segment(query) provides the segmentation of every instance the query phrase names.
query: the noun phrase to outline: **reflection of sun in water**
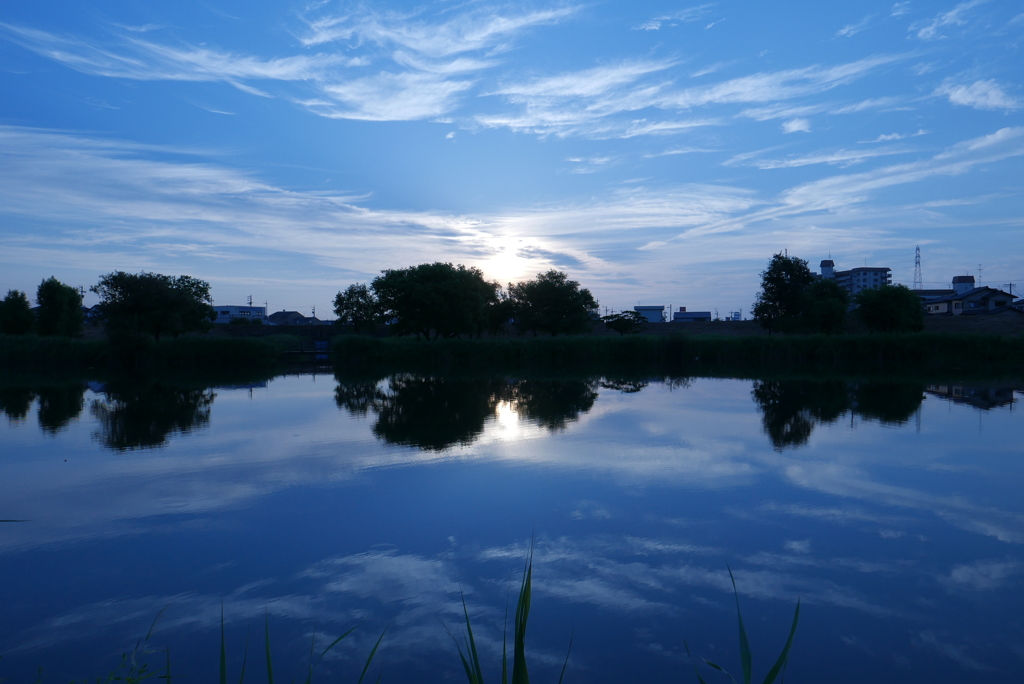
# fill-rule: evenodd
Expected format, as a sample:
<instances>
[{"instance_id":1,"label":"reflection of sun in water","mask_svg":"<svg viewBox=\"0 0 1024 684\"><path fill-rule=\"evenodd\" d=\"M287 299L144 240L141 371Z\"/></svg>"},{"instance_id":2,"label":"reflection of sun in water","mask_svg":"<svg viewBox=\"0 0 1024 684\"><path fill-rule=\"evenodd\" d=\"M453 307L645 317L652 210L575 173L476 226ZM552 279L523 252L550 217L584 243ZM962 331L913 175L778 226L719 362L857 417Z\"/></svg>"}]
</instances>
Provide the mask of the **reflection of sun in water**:
<instances>
[{"instance_id":1,"label":"reflection of sun in water","mask_svg":"<svg viewBox=\"0 0 1024 684\"><path fill-rule=\"evenodd\" d=\"M495 438L501 440L516 440L520 435L520 416L509 402L500 402L496 408L495 418L493 432Z\"/></svg>"}]
</instances>

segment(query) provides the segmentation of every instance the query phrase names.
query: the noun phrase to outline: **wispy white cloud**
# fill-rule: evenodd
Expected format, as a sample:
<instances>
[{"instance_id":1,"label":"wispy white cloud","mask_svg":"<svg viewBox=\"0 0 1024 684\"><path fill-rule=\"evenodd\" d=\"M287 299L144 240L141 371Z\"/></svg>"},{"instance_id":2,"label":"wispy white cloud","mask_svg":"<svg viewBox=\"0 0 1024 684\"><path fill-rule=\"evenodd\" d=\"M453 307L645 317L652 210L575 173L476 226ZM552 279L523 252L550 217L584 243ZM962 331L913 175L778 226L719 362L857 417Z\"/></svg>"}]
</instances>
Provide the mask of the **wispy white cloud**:
<instances>
[{"instance_id":1,"label":"wispy white cloud","mask_svg":"<svg viewBox=\"0 0 1024 684\"><path fill-rule=\"evenodd\" d=\"M890 10L890 16L900 16L910 13L910 8L911 2L908 0L907 1L899 2L895 3Z\"/></svg>"},{"instance_id":2,"label":"wispy white cloud","mask_svg":"<svg viewBox=\"0 0 1024 684\"><path fill-rule=\"evenodd\" d=\"M967 22L967 15L970 10L986 2L986 0L970 0L960 3L950 10L939 14L929 19L916 22L911 25L909 30L915 33L918 39L929 40L943 38L942 31L945 27L956 26L964 26Z\"/></svg>"},{"instance_id":3,"label":"wispy white cloud","mask_svg":"<svg viewBox=\"0 0 1024 684\"><path fill-rule=\"evenodd\" d=\"M221 81L253 95L286 97L309 111L325 117L383 121L427 119L453 111L481 73L498 65L495 55L510 47L516 35L531 27L558 22L576 12L575 6L528 12L500 12L472 9L436 17L365 13L307 19L307 30L300 40L305 47L319 46L322 52L274 58L263 58L195 45L172 45L129 35L137 32L124 27L126 33L101 40L61 36L32 28L0 24L0 29L10 40L69 67L91 75L140 80ZM281 91L283 83L295 86Z\"/></svg>"},{"instance_id":4,"label":"wispy white cloud","mask_svg":"<svg viewBox=\"0 0 1024 684\"><path fill-rule=\"evenodd\" d=\"M308 31L299 38L305 46L320 45L342 41L357 43L367 41L386 47L400 47L430 58L444 58L469 52L507 48L506 42L525 29L537 26L554 24L571 16L579 10L579 6L565 6L557 8L516 13L497 11L492 7L471 8L450 18L438 21L436 17L427 17L422 12L406 13L355 12L341 15L330 15L307 19Z\"/></svg>"},{"instance_id":5,"label":"wispy white cloud","mask_svg":"<svg viewBox=\"0 0 1024 684\"><path fill-rule=\"evenodd\" d=\"M688 8L675 12L658 16L649 20L643 22L634 28L634 30L658 30L664 25L675 26L681 23L686 23L698 20L707 14L714 4L705 4Z\"/></svg>"},{"instance_id":6,"label":"wispy white cloud","mask_svg":"<svg viewBox=\"0 0 1024 684\"><path fill-rule=\"evenodd\" d=\"M660 110L683 111L716 105L763 103L779 103L799 97L822 93L863 77L871 71L902 58L898 56L879 56L831 67L811 67L764 73L730 79L713 85L677 88L666 72L675 65L672 61L625 62L521 82L507 84L492 92L521 107L520 114L480 115L475 120L485 127L503 127L546 135L588 135L592 137L621 137L629 135L630 122L621 120L620 115L646 110L656 112ZM665 132L673 127L668 124L649 125L648 133ZM715 119L699 119L699 125L711 125ZM797 105L820 110L823 105ZM693 127L691 121L682 128Z\"/></svg>"},{"instance_id":7,"label":"wispy white cloud","mask_svg":"<svg viewBox=\"0 0 1024 684\"><path fill-rule=\"evenodd\" d=\"M935 95L946 96L952 104L972 107L976 109L989 110L1013 110L1021 107L1020 101L1006 94L997 82L993 80L980 80L970 84L965 84L948 81L935 90Z\"/></svg>"},{"instance_id":8,"label":"wispy white cloud","mask_svg":"<svg viewBox=\"0 0 1024 684\"><path fill-rule=\"evenodd\" d=\"M856 23L847 25L838 30L835 37L850 37L866 29L875 15L866 15L863 19Z\"/></svg>"},{"instance_id":9,"label":"wispy white cloud","mask_svg":"<svg viewBox=\"0 0 1024 684\"><path fill-rule=\"evenodd\" d=\"M809 120L802 118L797 118L784 122L781 126L783 133L806 132L811 132L811 125Z\"/></svg>"},{"instance_id":10,"label":"wispy white cloud","mask_svg":"<svg viewBox=\"0 0 1024 684\"><path fill-rule=\"evenodd\" d=\"M842 149L831 152L823 152L806 155L797 155L779 159L759 159L746 154L739 158L735 157L725 162L726 165L747 165L762 169L794 168L818 164L836 165L842 167L850 166L876 157L907 153L909 150L890 148L877 148L869 150L848 150Z\"/></svg>"}]
</instances>

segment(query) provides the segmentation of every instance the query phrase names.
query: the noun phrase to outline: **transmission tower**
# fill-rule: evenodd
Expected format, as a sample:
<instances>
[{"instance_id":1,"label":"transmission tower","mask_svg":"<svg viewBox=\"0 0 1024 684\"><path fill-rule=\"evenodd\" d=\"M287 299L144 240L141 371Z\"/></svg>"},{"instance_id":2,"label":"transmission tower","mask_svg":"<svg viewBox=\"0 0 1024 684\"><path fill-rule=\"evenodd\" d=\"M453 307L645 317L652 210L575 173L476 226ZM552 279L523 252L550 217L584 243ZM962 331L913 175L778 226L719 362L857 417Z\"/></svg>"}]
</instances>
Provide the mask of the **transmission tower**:
<instances>
[{"instance_id":1,"label":"transmission tower","mask_svg":"<svg viewBox=\"0 0 1024 684\"><path fill-rule=\"evenodd\" d=\"M918 290L922 289L923 281L921 267L921 259L920 246L918 245L915 251L915 265L913 283L913 289Z\"/></svg>"}]
</instances>

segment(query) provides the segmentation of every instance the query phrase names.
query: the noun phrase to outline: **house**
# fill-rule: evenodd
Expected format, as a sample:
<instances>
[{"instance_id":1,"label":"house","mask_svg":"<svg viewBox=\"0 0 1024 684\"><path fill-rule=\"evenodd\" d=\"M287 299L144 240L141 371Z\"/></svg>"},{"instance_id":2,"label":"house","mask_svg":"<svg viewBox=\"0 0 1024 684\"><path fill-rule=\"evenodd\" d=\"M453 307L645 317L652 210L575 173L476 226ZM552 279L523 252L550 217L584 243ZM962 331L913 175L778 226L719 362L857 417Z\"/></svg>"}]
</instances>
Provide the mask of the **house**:
<instances>
[{"instance_id":1,"label":"house","mask_svg":"<svg viewBox=\"0 0 1024 684\"><path fill-rule=\"evenodd\" d=\"M1013 306L1017 309L1023 311L1024 311L1024 299L1020 299L1015 301Z\"/></svg>"},{"instance_id":2,"label":"house","mask_svg":"<svg viewBox=\"0 0 1024 684\"><path fill-rule=\"evenodd\" d=\"M686 307L680 307L679 311L672 313L672 322L712 321L712 317L711 312L707 311L708 312L688 312Z\"/></svg>"},{"instance_id":3,"label":"house","mask_svg":"<svg viewBox=\"0 0 1024 684\"><path fill-rule=\"evenodd\" d=\"M634 306L633 309L642 315L649 322L665 322L665 306Z\"/></svg>"},{"instance_id":4,"label":"house","mask_svg":"<svg viewBox=\"0 0 1024 684\"><path fill-rule=\"evenodd\" d=\"M863 290L877 288L883 285L892 285L891 269L887 267L859 267L842 271L836 271L834 261L830 259L820 261L821 278L833 279L853 296Z\"/></svg>"},{"instance_id":5,"label":"house","mask_svg":"<svg viewBox=\"0 0 1024 684\"><path fill-rule=\"evenodd\" d=\"M259 321L262 323L267 323L266 307L258 306L234 305L222 305L213 307L217 314L214 324L228 324L234 319L240 319L248 321Z\"/></svg>"},{"instance_id":6,"label":"house","mask_svg":"<svg viewBox=\"0 0 1024 684\"><path fill-rule=\"evenodd\" d=\"M276 312L267 317L270 325L319 325L323 322L314 316L307 317L296 311L286 311L282 311Z\"/></svg>"},{"instance_id":7,"label":"house","mask_svg":"<svg viewBox=\"0 0 1024 684\"><path fill-rule=\"evenodd\" d=\"M954 293L940 297L924 299L923 304L927 315L990 315L1011 312L1015 315L1023 312L1015 308L1012 295L1004 291L989 287L973 287L973 276L956 276L954 280ZM969 278L971 287L966 287L967 281L957 279Z\"/></svg>"}]
</instances>

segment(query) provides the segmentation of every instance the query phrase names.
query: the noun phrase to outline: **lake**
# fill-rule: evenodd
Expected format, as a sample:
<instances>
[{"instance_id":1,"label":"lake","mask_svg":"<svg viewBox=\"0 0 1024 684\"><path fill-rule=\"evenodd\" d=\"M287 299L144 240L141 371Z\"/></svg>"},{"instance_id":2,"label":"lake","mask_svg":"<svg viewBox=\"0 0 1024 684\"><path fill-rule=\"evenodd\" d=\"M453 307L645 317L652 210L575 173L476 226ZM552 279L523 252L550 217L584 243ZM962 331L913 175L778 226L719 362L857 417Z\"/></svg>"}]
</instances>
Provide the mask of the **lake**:
<instances>
[{"instance_id":1,"label":"lake","mask_svg":"<svg viewBox=\"0 0 1024 684\"><path fill-rule=\"evenodd\" d=\"M265 682L264 629L269 624L277 679L304 678L312 638L321 649L352 626L357 630L319 663L314 681L356 680L371 647L388 628L367 679L391 682L466 681L449 629L462 639L464 595L489 679L497 681L506 606L513 611L524 564L533 539L533 601L527 640L531 674L536 682L556 682L572 638L566 682L697 682L685 648L740 675L737 617L728 568L733 570L759 682L784 645L798 598L802 610L786 682L948 682L1012 680L1024 665L1024 460L1021 385L693 378L335 377L329 373L282 376L248 385L191 388L142 379L1 389L0 466L0 676L28 682L42 666L45 682L104 675L157 623L146 648L170 650L175 676L215 682L223 613L230 678L237 678L248 638L247 678ZM702 666L709 684L726 678ZM146 656L162 667L163 652Z\"/></svg>"}]
</instances>

